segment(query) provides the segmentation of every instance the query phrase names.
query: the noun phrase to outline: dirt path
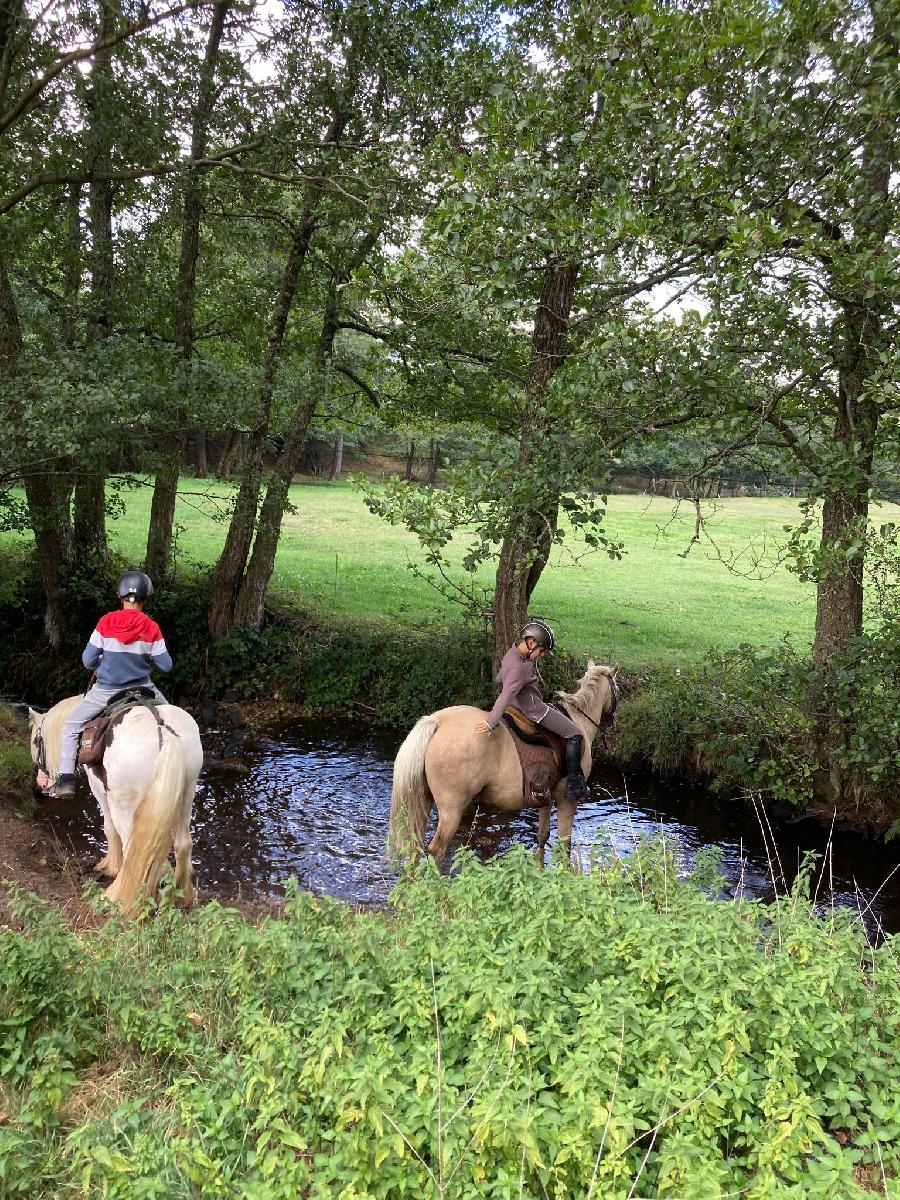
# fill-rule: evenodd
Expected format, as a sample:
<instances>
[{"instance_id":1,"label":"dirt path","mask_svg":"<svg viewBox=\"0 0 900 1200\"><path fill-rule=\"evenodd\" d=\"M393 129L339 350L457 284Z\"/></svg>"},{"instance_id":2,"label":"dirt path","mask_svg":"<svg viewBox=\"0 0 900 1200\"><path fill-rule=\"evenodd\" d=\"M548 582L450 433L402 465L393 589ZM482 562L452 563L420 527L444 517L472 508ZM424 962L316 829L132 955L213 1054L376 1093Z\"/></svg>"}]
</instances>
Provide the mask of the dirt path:
<instances>
[{"instance_id":1,"label":"dirt path","mask_svg":"<svg viewBox=\"0 0 900 1200\"><path fill-rule=\"evenodd\" d=\"M68 923L75 929L97 928L103 919L82 897L85 885L90 880L105 884L91 869L95 858L93 854L77 855L62 845L47 825L23 814L15 802L0 796L0 929L21 929L22 923L13 911L15 890L34 894L42 900L58 907ZM266 915L279 915L284 903L277 900L250 901L202 891L199 895L199 904L217 901L241 912L248 921L257 921Z\"/></svg>"},{"instance_id":2,"label":"dirt path","mask_svg":"<svg viewBox=\"0 0 900 1200\"><path fill-rule=\"evenodd\" d=\"M0 797L0 929L21 926L10 907L11 893L15 887L60 907L68 920L76 927L94 927L98 917L80 898L86 876L90 876L90 864L79 861L65 850L45 826L24 815L13 802Z\"/></svg>"}]
</instances>

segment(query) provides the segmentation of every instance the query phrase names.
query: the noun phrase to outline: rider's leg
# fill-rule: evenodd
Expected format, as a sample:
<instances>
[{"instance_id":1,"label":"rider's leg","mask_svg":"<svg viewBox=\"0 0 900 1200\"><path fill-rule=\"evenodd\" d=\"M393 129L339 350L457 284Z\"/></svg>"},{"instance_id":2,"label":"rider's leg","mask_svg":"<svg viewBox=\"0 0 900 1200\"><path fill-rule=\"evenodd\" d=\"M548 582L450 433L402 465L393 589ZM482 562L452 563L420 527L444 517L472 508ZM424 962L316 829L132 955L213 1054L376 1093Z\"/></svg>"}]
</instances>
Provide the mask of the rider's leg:
<instances>
[{"instance_id":1,"label":"rider's leg","mask_svg":"<svg viewBox=\"0 0 900 1200\"><path fill-rule=\"evenodd\" d=\"M567 781L566 798L575 802L587 799L588 794L581 763L583 752L583 737L581 731L573 721L557 709L549 708L547 712L537 723L543 727L563 737L566 742Z\"/></svg>"},{"instance_id":2,"label":"rider's leg","mask_svg":"<svg viewBox=\"0 0 900 1200\"><path fill-rule=\"evenodd\" d=\"M86 723L104 709L109 699L115 694L117 689L105 687L95 684L86 694L68 716L63 724L61 736L59 775L47 793L53 796L65 796L74 794L76 778L75 771L80 735Z\"/></svg>"}]
</instances>

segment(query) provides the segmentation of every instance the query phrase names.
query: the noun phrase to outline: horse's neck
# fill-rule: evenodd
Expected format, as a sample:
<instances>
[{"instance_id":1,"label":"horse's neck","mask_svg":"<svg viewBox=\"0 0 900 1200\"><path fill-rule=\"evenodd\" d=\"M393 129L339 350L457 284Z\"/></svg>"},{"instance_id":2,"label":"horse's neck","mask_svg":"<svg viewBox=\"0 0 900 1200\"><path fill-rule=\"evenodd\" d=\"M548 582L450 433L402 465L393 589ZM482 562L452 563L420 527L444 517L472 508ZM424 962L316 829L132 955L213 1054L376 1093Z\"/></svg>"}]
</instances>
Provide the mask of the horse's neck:
<instances>
[{"instance_id":1,"label":"horse's neck","mask_svg":"<svg viewBox=\"0 0 900 1200\"><path fill-rule=\"evenodd\" d=\"M599 730L599 725L609 697L609 690L611 686L609 679L605 678L596 690L595 696L591 703L582 703L578 696L572 697L567 706L567 710L573 721L580 727L589 747Z\"/></svg>"}]
</instances>

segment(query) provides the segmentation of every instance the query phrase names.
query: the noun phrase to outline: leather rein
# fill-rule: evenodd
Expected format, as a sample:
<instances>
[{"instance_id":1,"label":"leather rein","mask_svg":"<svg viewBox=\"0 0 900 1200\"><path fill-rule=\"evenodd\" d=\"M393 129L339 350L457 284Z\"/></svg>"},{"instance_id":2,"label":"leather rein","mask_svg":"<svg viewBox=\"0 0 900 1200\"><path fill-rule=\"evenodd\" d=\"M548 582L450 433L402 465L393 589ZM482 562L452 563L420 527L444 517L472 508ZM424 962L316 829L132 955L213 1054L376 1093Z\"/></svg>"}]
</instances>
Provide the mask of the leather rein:
<instances>
[{"instance_id":1,"label":"leather rein","mask_svg":"<svg viewBox=\"0 0 900 1200\"><path fill-rule=\"evenodd\" d=\"M608 675L612 703L609 711L602 710L599 721L595 720L568 697L565 702L566 706L583 716L593 725L598 732L608 731L614 721L618 702L618 685L614 676Z\"/></svg>"}]
</instances>

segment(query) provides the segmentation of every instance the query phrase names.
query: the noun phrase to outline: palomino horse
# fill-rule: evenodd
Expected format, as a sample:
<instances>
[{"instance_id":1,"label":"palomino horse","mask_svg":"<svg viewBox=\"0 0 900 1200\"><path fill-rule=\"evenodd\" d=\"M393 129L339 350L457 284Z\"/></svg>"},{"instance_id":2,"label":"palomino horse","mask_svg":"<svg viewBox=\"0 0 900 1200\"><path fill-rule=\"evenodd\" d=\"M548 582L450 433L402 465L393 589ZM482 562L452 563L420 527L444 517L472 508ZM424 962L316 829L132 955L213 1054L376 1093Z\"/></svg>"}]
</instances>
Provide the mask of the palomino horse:
<instances>
[{"instance_id":1,"label":"palomino horse","mask_svg":"<svg viewBox=\"0 0 900 1200\"><path fill-rule=\"evenodd\" d=\"M190 824L192 804L203 755L198 728L191 715L176 706L164 704L157 709L164 726L159 726L153 714L143 705L127 710L111 729L101 768L85 767L90 788L102 811L108 853L93 867L95 871L114 880L105 894L126 909L155 893L173 847L175 854L175 883L189 906L196 901L192 877ZM54 778L58 771L61 729L65 718L82 697L65 698L43 715L29 710L32 758L43 774Z\"/></svg>"},{"instance_id":2,"label":"palomino horse","mask_svg":"<svg viewBox=\"0 0 900 1200\"><path fill-rule=\"evenodd\" d=\"M395 759L388 841L389 853L394 857L418 853L433 804L438 808L438 825L427 851L440 866L467 806L475 799L502 811L517 811L525 807L522 770L511 733L502 722L490 735L478 732L474 726L486 715L480 709L459 704L422 717L407 736ZM616 669L591 662L575 694L559 693L560 704L584 734L583 768L586 779L591 767L591 745L597 732L612 721L617 699ZM565 798L565 779L555 786L551 797L557 806L558 835L568 845L577 804ZM538 850L541 862L550 832L550 805L540 807Z\"/></svg>"}]
</instances>

